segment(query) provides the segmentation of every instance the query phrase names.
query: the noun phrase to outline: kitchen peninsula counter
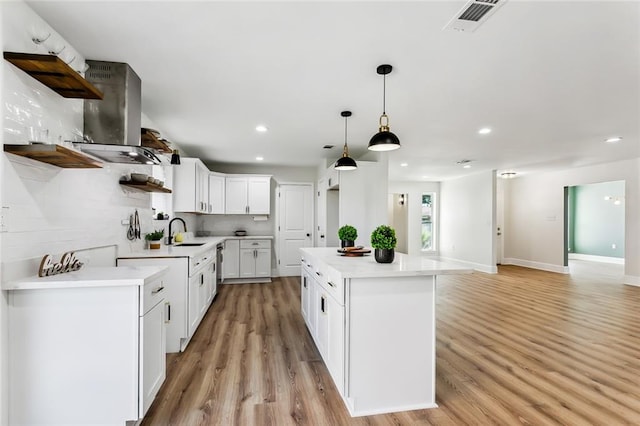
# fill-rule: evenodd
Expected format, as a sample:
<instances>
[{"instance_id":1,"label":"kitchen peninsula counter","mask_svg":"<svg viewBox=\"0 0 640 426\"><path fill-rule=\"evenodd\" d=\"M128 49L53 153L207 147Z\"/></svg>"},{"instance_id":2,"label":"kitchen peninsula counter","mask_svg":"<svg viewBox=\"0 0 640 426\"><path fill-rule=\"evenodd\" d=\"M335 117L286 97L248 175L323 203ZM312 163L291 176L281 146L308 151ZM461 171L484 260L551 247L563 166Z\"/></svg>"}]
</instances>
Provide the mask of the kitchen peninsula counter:
<instances>
[{"instance_id":1,"label":"kitchen peninsula counter","mask_svg":"<svg viewBox=\"0 0 640 426\"><path fill-rule=\"evenodd\" d=\"M390 264L377 264L372 253L361 257L341 256L335 248L301 248L301 311L311 335L351 415L360 416L436 407L435 382L436 279L438 275L472 273L471 269L455 263L396 253L394 262Z\"/></svg>"}]
</instances>

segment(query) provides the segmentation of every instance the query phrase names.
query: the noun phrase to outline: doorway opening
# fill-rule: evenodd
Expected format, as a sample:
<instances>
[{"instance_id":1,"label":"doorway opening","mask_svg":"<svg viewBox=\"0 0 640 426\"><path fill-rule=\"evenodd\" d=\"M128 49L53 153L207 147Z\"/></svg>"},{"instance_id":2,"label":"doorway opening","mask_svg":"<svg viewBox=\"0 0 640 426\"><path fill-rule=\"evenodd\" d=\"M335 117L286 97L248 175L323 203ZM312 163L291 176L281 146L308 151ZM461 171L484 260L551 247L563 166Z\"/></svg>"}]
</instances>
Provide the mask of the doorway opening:
<instances>
[{"instance_id":1,"label":"doorway opening","mask_svg":"<svg viewBox=\"0 0 640 426\"><path fill-rule=\"evenodd\" d=\"M606 182L565 187L565 213L564 264L572 275L597 275L607 279L622 282L625 258L624 248L625 242L625 181L612 181Z\"/></svg>"}]
</instances>

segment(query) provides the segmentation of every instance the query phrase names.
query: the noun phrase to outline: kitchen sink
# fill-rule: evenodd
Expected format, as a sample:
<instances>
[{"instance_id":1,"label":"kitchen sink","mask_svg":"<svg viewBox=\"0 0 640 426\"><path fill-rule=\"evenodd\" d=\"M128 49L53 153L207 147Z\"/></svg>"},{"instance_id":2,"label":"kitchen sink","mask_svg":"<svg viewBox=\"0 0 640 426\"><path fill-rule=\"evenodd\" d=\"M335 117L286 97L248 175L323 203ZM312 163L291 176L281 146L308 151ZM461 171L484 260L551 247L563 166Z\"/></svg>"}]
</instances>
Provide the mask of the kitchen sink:
<instances>
[{"instance_id":1,"label":"kitchen sink","mask_svg":"<svg viewBox=\"0 0 640 426\"><path fill-rule=\"evenodd\" d=\"M201 246L205 244L206 243L182 243L180 244L174 245L174 247L178 247L182 246L186 247Z\"/></svg>"}]
</instances>

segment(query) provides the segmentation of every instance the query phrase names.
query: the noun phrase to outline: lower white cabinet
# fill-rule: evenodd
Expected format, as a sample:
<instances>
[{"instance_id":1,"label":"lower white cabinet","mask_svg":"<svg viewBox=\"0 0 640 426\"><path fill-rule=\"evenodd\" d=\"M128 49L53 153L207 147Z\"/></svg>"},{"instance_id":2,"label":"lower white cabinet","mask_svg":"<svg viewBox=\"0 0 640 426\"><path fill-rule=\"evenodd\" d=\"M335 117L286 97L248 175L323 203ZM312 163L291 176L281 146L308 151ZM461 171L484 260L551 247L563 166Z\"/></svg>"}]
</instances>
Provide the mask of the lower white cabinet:
<instances>
[{"instance_id":1,"label":"lower white cabinet","mask_svg":"<svg viewBox=\"0 0 640 426\"><path fill-rule=\"evenodd\" d=\"M301 259L301 311L309 330L338 390L342 393L344 389L345 335L345 308L343 300L335 290L337 285L331 281L326 271L321 269L314 259L308 257Z\"/></svg>"},{"instance_id":2,"label":"lower white cabinet","mask_svg":"<svg viewBox=\"0 0 640 426\"><path fill-rule=\"evenodd\" d=\"M174 353L184 351L211 304L217 292L215 265L215 250L213 249L192 258L186 257L164 258L117 258L117 266L168 266L166 283L166 298L168 306L166 353Z\"/></svg>"},{"instance_id":3,"label":"lower white cabinet","mask_svg":"<svg viewBox=\"0 0 640 426\"><path fill-rule=\"evenodd\" d=\"M227 239L224 243L222 267L223 269L223 280L228 279L232 279L239 278L240 274L239 244L240 241L236 239Z\"/></svg>"},{"instance_id":4,"label":"lower white cabinet","mask_svg":"<svg viewBox=\"0 0 640 426\"><path fill-rule=\"evenodd\" d=\"M234 240L225 240L225 246L223 254L223 275L225 280L238 278L245 281L254 278L258 278L262 280L271 276L271 241L267 239L248 239Z\"/></svg>"},{"instance_id":5,"label":"lower white cabinet","mask_svg":"<svg viewBox=\"0 0 640 426\"><path fill-rule=\"evenodd\" d=\"M77 280L70 285L50 280L52 287L11 291L8 292L8 314L9 362L8 373L9 425L46 424L84 425L89 424L124 424L129 421L137 421L144 416L165 379L165 294L166 284L165 277L158 275L139 286L123 280L108 283L104 270L121 268L103 268L96 277L79 286ZM65 278L46 277L61 280Z\"/></svg>"}]
</instances>

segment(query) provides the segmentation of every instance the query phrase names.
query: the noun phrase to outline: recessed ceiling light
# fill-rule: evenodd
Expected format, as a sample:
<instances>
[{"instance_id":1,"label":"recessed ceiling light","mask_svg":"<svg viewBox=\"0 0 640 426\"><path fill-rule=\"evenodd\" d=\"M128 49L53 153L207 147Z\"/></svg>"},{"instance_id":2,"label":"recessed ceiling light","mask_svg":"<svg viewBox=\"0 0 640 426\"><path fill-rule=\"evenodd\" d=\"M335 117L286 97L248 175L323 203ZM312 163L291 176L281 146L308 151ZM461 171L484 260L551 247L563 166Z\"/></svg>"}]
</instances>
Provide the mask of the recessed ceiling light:
<instances>
[{"instance_id":1,"label":"recessed ceiling light","mask_svg":"<svg viewBox=\"0 0 640 426\"><path fill-rule=\"evenodd\" d=\"M472 168L471 167L471 165L470 164L466 164L462 167L466 169Z\"/></svg>"},{"instance_id":2,"label":"recessed ceiling light","mask_svg":"<svg viewBox=\"0 0 640 426\"><path fill-rule=\"evenodd\" d=\"M405 163L401 163L400 166L403 167L407 167L408 165L408 163L404 162Z\"/></svg>"},{"instance_id":3,"label":"recessed ceiling light","mask_svg":"<svg viewBox=\"0 0 640 426\"><path fill-rule=\"evenodd\" d=\"M618 142L622 140L622 137L617 136L615 137L611 137L605 140L606 143L614 143Z\"/></svg>"},{"instance_id":4,"label":"recessed ceiling light","mask_svg":"<svg viewBox=\"0 0 640 426\"><path fill-rule=\"evenodd\" d=\"M259 125L257 126L256 126L255 130L259 132L267 132L268 130L269 129L265 126L263 125Z\"/></svg>"},{"instance_id":5,"label":"recessed ceiling light","mask_svg":"<svg viewBox=\"0 0 640 426\"><path fill-rule=\"evenodd\" d=\"M478 132L479 134L484 135L491 133L492 129L487 127L483 128L481 128Z\"/></svg>"},{"instance_id":6,"label":"recessed ceiling light","mask_svg":"<svg viewBox=\"0 0 640 426\"><path fill-rule=\"evenodd\" d=\"M265 159L261 156L257 156L256 159L256 161L262 161Z\"/></svg>"}]
</instances>

